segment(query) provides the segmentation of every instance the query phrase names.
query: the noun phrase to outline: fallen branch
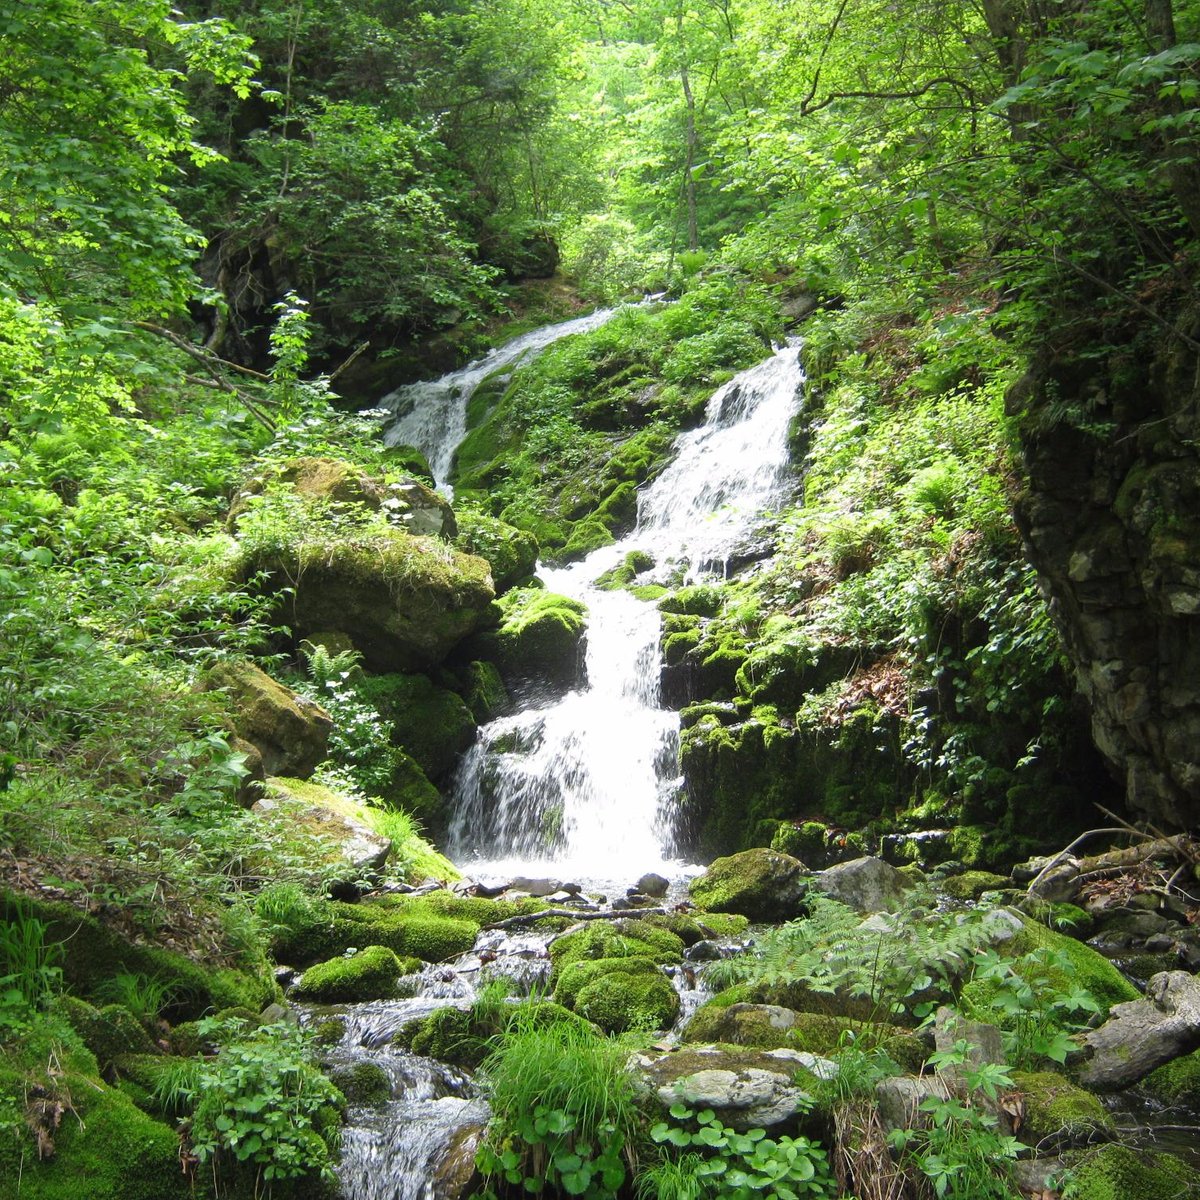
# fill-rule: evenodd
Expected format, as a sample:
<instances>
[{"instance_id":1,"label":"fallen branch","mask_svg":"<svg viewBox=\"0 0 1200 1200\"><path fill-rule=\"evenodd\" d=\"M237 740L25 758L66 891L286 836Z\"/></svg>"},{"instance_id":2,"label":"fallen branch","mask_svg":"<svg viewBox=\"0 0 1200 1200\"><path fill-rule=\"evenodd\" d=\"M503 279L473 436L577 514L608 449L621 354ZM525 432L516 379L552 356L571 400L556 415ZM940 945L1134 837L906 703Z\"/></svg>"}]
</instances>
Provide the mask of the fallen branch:
<instances>
[{"instance_id":1,"label":"fallen branch","mask_svg":"<svg viewBox=\"0 0 1200 1200\"><path fill-rule=\"evenodd\" d=\"M585 921L603 919L639 918L654 915L668 915L668 909L661 907L627 909L593 912L565 909L550 909L528 914L522 914L483 926L484 930L501 930L533 923L541 919L567 917L579 921Z\"/></svg>"}]
</instances>

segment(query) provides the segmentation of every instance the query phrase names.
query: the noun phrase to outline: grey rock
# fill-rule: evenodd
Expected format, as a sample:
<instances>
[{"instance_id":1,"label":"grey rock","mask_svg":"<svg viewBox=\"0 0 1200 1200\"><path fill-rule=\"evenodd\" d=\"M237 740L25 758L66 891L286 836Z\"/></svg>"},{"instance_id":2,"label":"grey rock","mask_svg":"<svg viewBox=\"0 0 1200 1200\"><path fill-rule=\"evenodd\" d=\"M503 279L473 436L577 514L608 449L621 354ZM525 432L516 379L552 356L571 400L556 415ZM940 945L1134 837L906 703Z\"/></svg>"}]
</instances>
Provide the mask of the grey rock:
<instances>
[{"instance_id":1,"label":"grey rock","mask_svg":"<svg viewBox=\"0 0 1200 1200\"><path fill-rule=\"evenodd\" d=\"M901 873L881 859L866 856L819 871L812 878L813 887L828 896L864 913L893 911L901 905L912 883Z\"/></svg>"},{"instance_id":2,"label":"grey rock","mask_svg":"<svg viewBox=\"0 0 1200 1200\"><path fill-rule=\"evenodd\" d=\"M649 897L660 898L666 895L670 883L665 877L652 872L641 875L636 884L636 889Z\"/></svg>"},{"instance_id":3,"label":"grey rock","mask_svg":"<svg viewBox=\"0 0 1200 1200\"><path fill-rule=\"evenodd\" d=\"M524 892L532 896L539 897L549 896L563 889L561 883L557 879L541 878L516 877L509 883L509 890Z\"/></svg>"},{"instance_id":4,"label":"grey rock","mask_svg":"<svg viewBox=\"0 0 1200 1200\"><path fill-rule=\"evenodd\" d=\"M1159 1066L1200 1046L1200 979L1184 970L1158 973L1150 978L1144 998L1112 1006L1108 1022L1085 1035L1084 1042L1091 1055L1080 1070L1080 1083L1094 1090L1115 1090L1132 1085Z\"/></svg>"},{"instance_id":5,"label":"grey rock","mask_svg":"<svg viewBox=\"0 0 1200 1200\"><path fill-rule=\"evenodd\" d=\"M718 960L723 956L720 946L714 941L709 939L704 939L685 949L684 956L685 960L692 962L706 962Z\"/></svg>"},{"instance_id":6,"label":"grey rock","mask_svg":"<svg viewBox=\"0 0 1200 1200\"><path fill-rule=\"evenodd\" d=\"M919 1110L922 1102L928 1098L949 1099L950 1090L945 1080L937 1076L918 1077L908 1076L895 1076L880 1081L876 1086L875 1096L880 1118L884 1126L889 1132L896 1129L920 1129L929 1127L930 1117Z\"/></svg>"}]
</instances>

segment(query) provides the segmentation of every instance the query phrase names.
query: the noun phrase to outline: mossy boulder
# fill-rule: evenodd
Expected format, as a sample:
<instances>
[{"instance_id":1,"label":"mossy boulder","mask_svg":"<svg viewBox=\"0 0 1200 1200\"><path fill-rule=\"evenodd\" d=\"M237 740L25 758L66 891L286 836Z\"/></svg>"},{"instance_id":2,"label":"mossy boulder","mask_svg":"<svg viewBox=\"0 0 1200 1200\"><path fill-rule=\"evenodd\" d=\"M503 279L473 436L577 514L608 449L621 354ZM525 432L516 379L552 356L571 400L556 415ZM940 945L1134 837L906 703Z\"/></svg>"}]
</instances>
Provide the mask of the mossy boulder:
<instances>
[{"instance_id":1,"label":"mossy boulder","mask_svg":"<svg viewBox=\"0 0 1200 1200\"><path fill-rule=\"evenodd\" d=\"M649 964L649 969L630 974L610 971L599 976L581 988L575 996L574 1011L612 1035L635 1030L668 1029L677 1018L680 1010L680 998L671 981L656 968Z\"/></svg>"},{"instance_id":2,"label":"mossy boulder","mask_svg":"<svg viewBox=\"0 0 1200 1200\"><path fill-rule=\"evenodd\" d=\"M419 766L429 780L437 783L452 772L462 754L475 738L476 721L464 700L454 692L439 686L426 676L419 674L388 674L365 678L359 686L359 693L376 708L388 726L393 744L403 749Z\"/></svg>"},{"instance_id":3,"label":"mossy boulder","mask_svg":"<svg viewBox=\"0 0 1200 1200\"><path fill-rule=\"evenodd\" d=\"M374 526L357 534L340 536L296 528L271 541L253 542L243 550L246 573L264 573L267 587L281 592L280 616L300 639L326 630L347 633L372 672L420 672L439 665L460 641L490 622L494 590L487 561L452 549L436 538L414 536L390 527Z\"/></svg>"},{"instance_id":4,"label":"mossy boulder","mask_svg":"<svg viewBox=\"0 0 1200 1200\"><path fill-rule=\"evenodd\" d=\"M464 673L463 693L467 704L477 724L484 724L500 716L508 709L510 701L501 675L494 663L483 661L473 661L468 664Z\"/></svg>"},{"instance_id":5,"label":"mossy boulder","mask_svg":"<svg viewBox=\"0 0 1200 1200\"><path fill-rule=\"evenodd\" d=\"M862 664L863 652L860 646L818 643L790 630L787 635L761 643L752 649L739 669L736 678L737 692L757 704L774 705L782 712L795 712L810 694L822 691L835 681L845 677Z\"/></svg>"},{"instance_id":6,"label":"mossy boulder","mask_svg":"<svg viewBox=\"0 0 1200 1200\"><path fill-rule=\"evenodd\" d=\"M977 899L986 892L1007 888L1011 882L1008 877L985 871L972 870L948 877L938 886L943 893L953 899L964 901Z\"/></svg>"},{"instance_id":7,"label":"mossy boulder","mask_svg":"<svg viewBox=\"0 0 1200 1200\"><path fill-rule=\"evenodd\" d=\"M1198 1200L1200 1196L1200 1173L1174 1155L1158 1153L1115 1143L1084 1151L1069 1161L1072 1200L1172 1200Z\"/></svg>"},{"instance_id":8,"label":"mossy boulder","mask_svg":"<svg viewBox=\"0 0 1200 1200\"><path fill-rule=\"evenodd\" d=\"M227 517L228 528L235 532L242 517L269 488L283 486L310 502L359 507L373 512L379 510L388 494L383 483L362 468L346 461L312 456L306 456L283 463L272 463L270 468L244 482L232 501Z\"/></svg>"},{"instance_id":9,"label":"mossy boulder","mask_svg":"<svg viewBox=\"0 0 1200 1200\"><path fill-rule=\"evenodd\" d=\"M702 584L680 588L668 596L662 598L658 604L660 611L667 613L712 618L722 610L725 598L725 588L716 584Z\"/></svg>"},{"instance_id":10,"label":"mossy boulder","mask_svg":"<svg viewBox=\"0 0 1200 1200\"><path fill-rule=\"evenodd\" d=\"M414 959L402 963L393 950L383 946L369 946L355 954L317 964L306 970L296 986L295 993L298 997L320 1003L349 1003L390 998L395 995L397 978L420 969L420 963Z\"/></svg>"},{"instance_id":11,"label":"mossy boulder","mask_svg":"<svg viewBox=\"0 0 1200 1200\"><path fill-rule=\"evenodd\" d=\"M120 1005L112 1004L97 1008L75 997L65 996L58 1001L58 1012L67 1020L86 1046L95 1056L101 1070L105 1070L116 1060L126 1055L156 1054L159 1048L139 1021L128 1009Z\"/></svg>"},{"instance_id":12,"label":"mossy boulder","mask_svg":"<svg viewBox=\"0 0 1200 1200\"><path fill-rule=\"evenodd\" d=\"M108 982L119 973L139 975L160 981L171 997L164 1014L172 1020L183 1020L232 1007L246 1007L258 1012L281 995L265 959L244 956L239 967L196 962L173 950L130 942L123 933L65 902L43 900L0 891L0 920L11 921L19 911L45 922L47 943L62 943L67 950L62 963L64 981L71 992L90 1001L104 1002Z\"/></svg>"},{"instance_id":13,"label":"mossy boulder","mask_svg":"<svg viewBox=\"0 0 1200 1200\"><path fill-rule=\"evenodd\" d=\"M756 922L782 922L801 916L805 911L804 902L809 886L809 872L803 863L789 856L764 848L757 848L715 860L705 874L689 883L689 893L693 901L702 908L717 912L739 913Z\"/></svg>"},{"instance_id":14,"label":"mossy boulder","mask_svg":"<svg viewBox=\"0 0 1200 1200\"><path fill-rule=\"evenodd\" d=\"M1109 960L1090 947L1072 937L1054 931L1034 921L1026 919L1023 928L1009 944L1009 952L1015 957L1043 948L1064 955L1069 964L1076 983L1084 988L1101 1006L1104 1013L1114 1004L1138 999L1140 993ZM1052 966L1046 972L1052 981L1067 988L1073 981L1068 978L1055 979L1056 971Z\"/></svg>"},{"instance_id":15,"label":"mossy boulder","mask_svg":"<svg viewBox=\"0 0 1200 1200\"><path fill-rule=\"evenodd\" d=\"M642 956L629 956L616 958L582 959L570 962L557 974L554 990L554 999L567 1008L574 1009L579 993L587 986L606 975L640 975L649 972L657 972L658 968L652 959Z\"/></svg>"},{"instance_id":16,"label":"mossy boulder","mask_svg":"<svg viewBox=\"0 0 1200 1200\"><path fill-rule=\"evenodd\" d=\"M1065 1146L1111 1140L1117 1134L1114 1122L1099 1099L1094 1094L1075 1085L1062 1076L1050 1071L1038 1072L1013 1071L1012 1077L1015 1088L1021 1093L1024 1115L1020 1131L1021 1140L1045 1153L1051 1148L1058 1150Z\"/></svg>"},{"instance_id":17,"label":"mossy boulder","mask_svg":"<svg viewBox=\"0 0 1200 1200\"><path fill-rule=\"evenodd\" d=\"M391 1099L393 1092L391 1079L386 1071L376 1063L368 1061L360 1061L349 1065L337 1067L330 1074L330 1079L351 1105L378 1106Z\"/></svg>"},{"instance_id":18,"label":"mossy boulder","mask_svg":"<svg viewBox=\"0 0 1200 1200\"><path fill-rule=\"evenodd\" d=\"M1156 1069L1142 1080L1140 1086L1155 1099L1167 1104L1182 1102L1193 1107L1200 1107L1200 1049L1173 1060Z\"/></svg>"},{"instance_id":19,"label":"mossy boulder","mask_svg":"<svg viewBox=\"0 0 1200 1200\"><path fill-rule=\"evenodd\" d=\"M456 545L460 550L485 559L490 565L496 592L500 594L529 579L535 571L539 552L538 538L526 530L519 529L497 518L480 512L467 510L459 513Z\"/></svg>"},{"instance_id":20,"label":"mossy boulder","mask_svg":"<svg viewBox=\"0 0 1200 1200\"><path fill-rule=\"evenodd\" d=\"M306 779L327 755L332 719L322 707L279 683L251 663L226 660L213 667L204 678L201 686L206 690L218 690L226 693L237 735L257 749L267 774L284 774Z\"/></svg>"},{"instance_id":21,"label":"mossy boulder","mask_svg":"<svg viewBox=\"0 0 1200 1200\"><path fill-rule=\"evenodd\" d=\"M539 589L521 588L509 592L498 601L503 616L499 628L475 640L471 646L480 656L496 662L505 680L546 682L566 689L579 683L583 664L583 640L586 628L586 606L576 600Z\"/></svg>"},{"instance_id":22,"label":"mossy boulder","mask_svg":"<svg viewBox=\"0 0 1200 1200\"><path fill-rule=\"evenodd\" d=\"M552 979L554 984L571 963L604 959L643 958L655 963L679 963L682 959L683 942L679 937L668 930L657 928L641 921L620 922L597 920L559 936L548 947L553 966Z\"/></svg>"},{"instance_id":23,"label":"mossy boulder","mask_svg":"<svg viewBox=\"0 0 1200 1200\"><path fill-rule=\"evenodd\" d=\"M64 1073L38 1082L0 1066L0 1111L18 1116L12 1123L0 1122L0 1181L8 1180L14 1190L10 1194L1 1183L0 1190L20 1200L188 1200L193 1195L190 1183L180 1170L178 1134L173 1128L139 1110L125 1094L95 1078ZM31 1086L40 1090L49 1106L60 1096L70 1111L51 1133L52 1154L40 1160L34 1134L24 1123Z\"/></svg>"}]
</instances>

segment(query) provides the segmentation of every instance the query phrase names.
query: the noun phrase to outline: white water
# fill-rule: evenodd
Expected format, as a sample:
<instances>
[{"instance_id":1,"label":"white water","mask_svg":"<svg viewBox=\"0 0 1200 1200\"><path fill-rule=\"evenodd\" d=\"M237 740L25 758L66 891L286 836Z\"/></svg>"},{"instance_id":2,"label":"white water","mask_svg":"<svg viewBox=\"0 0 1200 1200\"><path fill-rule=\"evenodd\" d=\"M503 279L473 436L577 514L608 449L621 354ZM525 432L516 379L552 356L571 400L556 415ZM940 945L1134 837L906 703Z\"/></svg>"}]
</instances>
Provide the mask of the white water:
<instances>
[{"instance_id":1,"label":"white water","mask_svg":"<svg viewBox=\"0 0 1200 1200\"><path fill-rule=\"evenodd\" d=\"M678 716L660 706L659 616L656 607L624 592L596 588L596 579L635 549L649 552L657 563L643 581L681 575L690 581L724 574L727 562L783 496L788 482L787 427L797 411L802 380L798 346L790 345L718 390L709 402L704 426L677 439L675 459L640 496L638 528L629 537L569 567L540 570L548 589L582 600L589 608L585 685L554 702L537 703L484 727L457 772L449 851L472 876L529 874L535 861L541 874L621 888L647 870L679 874L672 831L681 784L677 767Z\"/></svg>"},{"instance_id":2,"label":"white water","mask_svg":"<svg viewBox=\"0 0 1200 1200\"><path fill-rule=\"evenodd\" d=\"M382 398L377 407L394 413L383 438L388 445L413 445L426 456L435 479L441 485L445 484L455 452L466 434L467 410L471 396L484 380L508 367L510 375L522 361L563 337L596 329L612 318L618 310L606 308L578 318L541 328L513 339L463 368L432 381L418 382L400 387Z\"/></svg>"}]
</instances>

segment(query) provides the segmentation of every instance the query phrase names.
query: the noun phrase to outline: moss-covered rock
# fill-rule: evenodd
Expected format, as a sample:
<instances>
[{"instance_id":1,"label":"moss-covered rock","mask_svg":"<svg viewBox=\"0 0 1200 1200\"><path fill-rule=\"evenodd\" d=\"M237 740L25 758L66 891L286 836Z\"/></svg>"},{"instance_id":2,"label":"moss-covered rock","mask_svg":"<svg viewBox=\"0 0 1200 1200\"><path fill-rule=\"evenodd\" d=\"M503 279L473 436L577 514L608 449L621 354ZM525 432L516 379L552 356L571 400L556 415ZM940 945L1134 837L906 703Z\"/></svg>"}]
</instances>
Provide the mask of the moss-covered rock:
<instances>
[{"instance_id":1,"label":"moss-covered rock","mask_svg":"<svg viewBox=\"0 0 1200 1200\"><path fill-rule=\"evenodd\" d=\"M1013 1071L1012 1076L1014 1085L1021 1094L1024 1112L1020 1133L1021 1140L1045 1153L1066 1146L1110 1140L1116 1132L1113 1120L1097 1097L1054 1072L1033 1072Z\"/></svg>"},{"instance_id":2,"label":"moss-covered rock","mask_svg":"<svg viewBox=\"0 0 1200 1200\"><path fill-rule=\"evenodd\" d=\"M117 1059L126 1055L155 1054L159 1048L135 1016L124 1006L111 1004L96 1008L84 1001L69 996L60 998L58 1009L95 1057L101 1070L105 1069Z\"/></svg>"},{"instance_id":3,"label":"moss-covered rock","mask_svg":"<svg viewBox=\"0 0 1200 1200\"><path fill-rule=\"evenodd\" d=\"M1074 981L1069 978L1055 979L1055 969L1051 966L1046 972L1053 982L1060 983L1066 990L1074 982L1089 992L1105 1012L1114 1004L1137 999L1139 992L1117 969L1112 963L1090 947L1072 937L1052 931L1045 926L1030 920L1025 920L1023 929L1010 944L1012 955L1017 956L1042 948L1062 954L1070 965Z\"/></svg>"},{"instance_id":4,"label":"moss-covered rock","mask_svg":"<svg viewBox=\"0 0 1200 1200\"><path fill-rule=\"evenodd\" d=\"M0 1177L5 1194L24 1200L185 1200L193 1195L188 1179L180 1172L178 1135L173 1128L139 1110L126 1095L95 1078L65 1074L38 1082L0 1065L0 1114L12 1120L0 1120ZM29 1117L50 1134L51 1155L40 1160L34 1133L25 1123ZM52 1128L50 1114L58 1101L70 1110L68 1116ZM45 1117L39 1117L37 1110L42 1100L49 1106ZM26 1107L33 1096L33 1108Z\"/></svg>"},{"instance_id":5,"label":"moss-covered rock","mask_svg":"<svg viewBox=\"0 0 1200 1200\"><path fill-rule=\"evenodd\" d=\"M223 691L227 696L238 736L253 745L261 756L263 767L267 774L286 774L306 779L327 755L332 719L322 707L276 681L251 663L226 660L214 666L201 681L203 689Z\"/></svg>"},{"instance_id":6,"label":"moss-covered rock","mask_svg":"<svg viewBox=\"0 0 1200 1200\"><path fill-rule=\"evenodd\" d=\"M438 1009L427 1017L406 1024L397 1035L396 1042L421 1055L470 1069L478 1068L494 1047L496 1038L516 1022L523 1028L542 1028L552 1024L566 1022L584 1024L583 1019L557 1003L548 1001L533 1001L518 1005L506 1006L475 1005L468 1009L449 1007Z\"/></svg>"},{"instance_id":7,"label":"moss-covered rock","mask_svg":"<svg viewBox=\"0 0 1200 1200\"><path fill-rule=\"evenodd\" d=\"M950 876L939 885L942 892L953 899L965 901L976 899L984 893L1008 887L1010 883L1009 878L989 872L973 870Z\"/></svg>"},{"instance_id":8,"label":"moss-covered rock","mask_svg":"<svg viewBox=\"0 0 1200 1200\"><path fill-rule=\"evenodd\" d=\"M1200 1196L1200 1174L1174 1155L1157 1153L1112 1143L1082 1152L1070 1162L1070 1194L1074 1200L1165 1200L1197 1200Z\"/></svg>"},{"instance_id":9,"label":"moss-covered rock","mask_svg":"<svg viewBox=\"0 0 1200 1200\"><path fill-rule=\"evenodd\" d=\"M1173 1060L1156 1069L1142 1080L1140 1086L1158 1101L1170 1104L1181 1102L1194 1107L1200 1106L1200 1049Z\"/></svg>"},{"instance_id":10,"label":"moss-covered rock","mask_svg":"<svg viewBox=\"0 0 1200 1200\"><path fill-rule=\"evenodd\" d=\"M638 920L625 923L603 920L587 922L583 927L560 936L550 944L549 952L553 966L552 980L555 984L570 963L605 959L643 958L655 963L679 963L682 959L683 941L670 931L654 927Z\"/></svg>"},{"instance_id":11,"label":"moss-covered rock","mask_svg":"<svg viewBox=\"0 0 1200 1200\"><path fill-rule=\"evenodd\" d=\"M538 538L526 530L519 529L495 517L477 511L465 510L458 514L458 536L455 543L462 551L485 559L490 565L497 595L531 578L535 570L539 552Z\"/></svg>"},{"instance_id":12,"label":"moss-covered rock","mask_svg":"<svg viewBox=\"0 0 1200 1200\"><path fill-rule=\"evenodd\" d=\"M654 567L655 563L653 556L641 550L634 550L626 554L620 564L602 573L596 580L596 586L605 590L615 590L629 587L638 575Z\"/></svg>"},{"instance_id":13,"label":"moss-covered rock","mask_svg":"<svg viewBox=\"0 0 1200 1200\"><path fill-rule=\"evenodd\" d=\"M808 872L803 862L763 847L714 860L706 873L689 883L689 895L701 907L712 911L739 913L754 921L768 922L789 920L803 914L805 897L808 891Z\"/></svg>"},{"instance_id":14,"label":"moss-covered rock","mask_svg":"<svg viewBox=\"0 0 1200 1200\"><path fill-rule=\"evenodd\" d=\"M503 714L508 709L510 701L498 668L492 662L474 661L468 664L465 671L464 694L466 702L477 724L484 724Z\"/></svg>"},{"instance_id":15,"label":"moss-covered rock","mask_svg":"<svg viewBox=\"0 0 1200 1200\"><path fill-rule=\"evenodd\" d=\"M680 614L710 618L716 616L722 609L725 597L725 590L718 584L702 584L681 588L659 601L659 610L665 613Z\"/></svg>"},{"instance_id":16,"label":"moss-covered rock","mask_svg":"<svg viewBox=\"0 0 1200 1200\"><path fill-rule=\"evenodd\" d=\"M298 997L322 1003L357 1002L391 998L395 993L396 979L419 968L420 964L414 960L402 964L393 951L383 946L369 946L352 955L317 964L306 970L294 989Z\"/></svg>"},{"instance_id":17,"label":"moss-covered rock","mask_svg":"<svg viewBox=\"0 0 1200 1200\"><path fill-rule=\"evenodd\" d=\"M438 686L424 674L388 674L365 678L359 686L360 694L376 708L389 727L393 744L403 749L419 766L429 780L436 783L451 773L462 754L474 741L476 722L465 701L454 692Z\"/></svg>"},{"instance_id":18,"label":"moss-covered rock","mask_svg":"<svg viewBox=\"0 0 1200 1200\"><path fill-rule=\"evenodd\" d=\"M582 643L586 626L586 607L578 601L539 589L521 588L511 591L501 598L502 621L498 629L474 640L471 649L481 657L495 661L504 679L516 681L532 680L549 682L561 687L570 687L578 682L582 668Z\"/></svg>"},{"instance_id":19,"label":"moss-covered rock","mask_svg":"<svg viewBox=\"0 0 1200 1200\"><path fill-rule=\"evenodd\" d=\"M678 1017L680 1006L679 996L670 980L651 964L650 969L632 974L608 971L581 988L575 996L574 1011L609 1033L620 1033L632 1030L652 1030L669 1028Z\"/></svg>"},{"instance_id":20,"label":"moss-covered rock","mask_svg":"<svg viewBox=\"0 0 1200 1200\"><path fill-rule=\"evenodd\" d=\"M657 972L658 968L652 959L642 956L629 956L616 958L580 959L568 963L557 974L554 989L554 997L557 1002L568 1008L574 1009L579 993L587 986L606 975L640 975L649 972Z\"/></svg>"},{"instance_id":21,"label":"moss-covered rock","mask_svg":"<svg viewBox=\"0 0 1200 1200\"><path fill-rule=\"evenodd\" d=\"M340 536L302 527L286 527L276 536L250 541L243 551L246 573L262 572L267 586L281 592L280 615L299 639L328 629L348 634L371 672L421 672L440 664L458 643L491 620L491 604L494 594L489 564L483 559L452 550L435 538L411 536L397 529L376 525L356 535Z\"/></svg>"},{"instance_id":22,"label":"moss-covered rock","mask_svg":"<svg viewBox=\"0 0 1200 1200\"><path fill-rule=\"evenodd\" d=\"M337 1067L330 1074L330 1079L351 1105L379 1106L392 1098L392 1082L386 1071L376 1063L368 1061L360 1061L349 1065Z\"/></svg>"},{"instance_id":23,"label":"moss-covered rock","mask_svg":"<svg viewBox=\"0 0 1200 1200\"><path fill-rule=\"evenodd\" d=\"M281 995L265 959L247 959L241 968L198 963L177 952L154 946L134 944L123 933L66 903L0 892L0 920L13 920L18 910L45 922L47 943L62 943L67 949L62 965L64 981L70 990L86 1000L104 1002L107 983L117 974L126 973L158 980L171 997L164 1014L171 1019L186 1019L238 1005L259 1011Z\"/></svg>"}]
</instances>

